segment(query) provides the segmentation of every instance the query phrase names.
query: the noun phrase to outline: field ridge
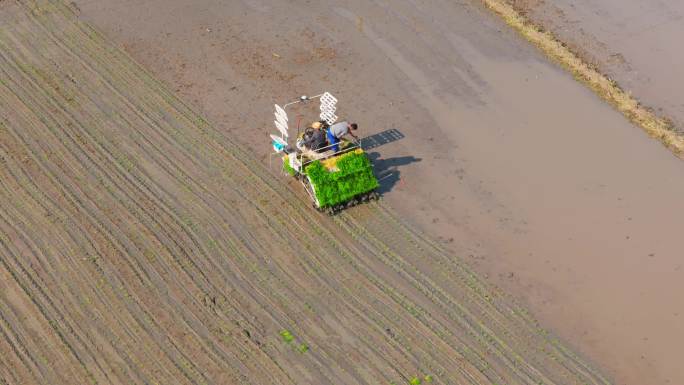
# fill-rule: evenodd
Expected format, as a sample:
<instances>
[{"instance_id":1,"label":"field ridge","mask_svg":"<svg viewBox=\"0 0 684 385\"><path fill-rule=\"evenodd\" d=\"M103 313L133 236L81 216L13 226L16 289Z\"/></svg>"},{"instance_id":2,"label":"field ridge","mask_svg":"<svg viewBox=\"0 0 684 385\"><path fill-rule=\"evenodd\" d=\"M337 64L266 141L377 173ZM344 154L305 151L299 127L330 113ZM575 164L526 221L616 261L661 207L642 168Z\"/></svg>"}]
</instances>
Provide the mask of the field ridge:
<instances>
[{"instance_id":1,"label":"field ridge","mask_svg":"<svg viewBox=\"0 0 684 385\"><path fill-rule=\"evenodd\" d=\"M485 7L489 9L523 37L533 44L549 58L571 73L576 79L588 87L601 98L610 104L630 121L642 129L650 136L658 140L680 158L684 157L684 132L678 131L674 126L671 120L660 117L630 94L622 89L617 82L601 72L597 67L585 61L563 42L551 33L528 19L507 0L481 0Z\"/></svg>"}]
</instances>

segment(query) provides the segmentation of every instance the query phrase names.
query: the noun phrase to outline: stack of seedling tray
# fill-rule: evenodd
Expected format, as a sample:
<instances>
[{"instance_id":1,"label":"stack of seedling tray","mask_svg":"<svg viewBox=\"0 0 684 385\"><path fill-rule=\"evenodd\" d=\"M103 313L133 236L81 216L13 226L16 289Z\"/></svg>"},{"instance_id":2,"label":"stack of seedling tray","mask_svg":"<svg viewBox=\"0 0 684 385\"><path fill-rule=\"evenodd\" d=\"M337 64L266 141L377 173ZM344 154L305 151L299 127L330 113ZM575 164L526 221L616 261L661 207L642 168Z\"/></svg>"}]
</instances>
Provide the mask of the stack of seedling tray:
<instances>
[{"instance_id":1,"label":"stack of seedling tray","mask_svg":"<svg viewBox=\"0 0 684 385\"><path fill-rule=\"evenodd\" d=\"M373 173L371 164L365 153L360 149L352 151L324 161L315 161L306 166L305 171L316 197L319 208L336 207L366 196L377 188L379 184Z\"/></svg>"}]
</instances>

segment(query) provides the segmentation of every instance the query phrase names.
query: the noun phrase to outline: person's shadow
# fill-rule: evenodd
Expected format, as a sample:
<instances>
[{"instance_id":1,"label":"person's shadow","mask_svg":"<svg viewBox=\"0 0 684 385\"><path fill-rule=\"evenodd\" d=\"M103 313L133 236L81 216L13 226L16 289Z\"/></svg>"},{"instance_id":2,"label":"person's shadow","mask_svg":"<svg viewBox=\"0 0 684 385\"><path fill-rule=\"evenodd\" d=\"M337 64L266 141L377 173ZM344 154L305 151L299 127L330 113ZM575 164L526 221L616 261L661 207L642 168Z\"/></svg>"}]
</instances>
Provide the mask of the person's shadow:
<instances>
[{"instance_id":1,"label":"person's shadow","mask_svg":"<svg viewBox=\"0 0 684 385\"><path fill-rule=\"evenodd\" d=\"M398 168L415 162L419 162L423 159L412 156L405 156L382 159L378 152L372 152L367 154L373 165L375 175L380 185L377 191L381 195L390 191L400 180L401 172Z\"/></svg>"}]
</instances>

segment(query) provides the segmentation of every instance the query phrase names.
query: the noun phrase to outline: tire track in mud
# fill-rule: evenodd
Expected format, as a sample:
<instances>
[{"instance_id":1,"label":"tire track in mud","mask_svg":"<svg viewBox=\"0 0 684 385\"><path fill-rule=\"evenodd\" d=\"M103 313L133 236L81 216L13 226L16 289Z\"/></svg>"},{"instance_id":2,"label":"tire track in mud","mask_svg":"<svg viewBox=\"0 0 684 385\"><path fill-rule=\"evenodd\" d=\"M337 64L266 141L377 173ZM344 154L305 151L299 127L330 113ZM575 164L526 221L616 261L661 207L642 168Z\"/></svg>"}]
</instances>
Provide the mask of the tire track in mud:
<instances>
[{"instance_id":1,"label":"tire track in mud","mask_svg":"<svg viewBox=\"0 0 684 385\"><path fill-rule=\"evenodd\" d=\"M205 384L236 382L251 384L336 383L407 383L412 376L431 374L439 384L608 383L556 341L505 296L488 287L459 262L401 223L382 203L358 207L331 220L310 209L308 202L254 161L252 156L216 131L96 31L78 21L66 5L58 1L39 0L10 3L14 17L0 25L0 250L2 283L0 293L0 353L9 360L0 360L0 375L12 383L172 383ZM278 333L290 329L297 345L284 343ZM307 352L299 353L297 344L306 344Z\"/></svg>"}]
</instances>

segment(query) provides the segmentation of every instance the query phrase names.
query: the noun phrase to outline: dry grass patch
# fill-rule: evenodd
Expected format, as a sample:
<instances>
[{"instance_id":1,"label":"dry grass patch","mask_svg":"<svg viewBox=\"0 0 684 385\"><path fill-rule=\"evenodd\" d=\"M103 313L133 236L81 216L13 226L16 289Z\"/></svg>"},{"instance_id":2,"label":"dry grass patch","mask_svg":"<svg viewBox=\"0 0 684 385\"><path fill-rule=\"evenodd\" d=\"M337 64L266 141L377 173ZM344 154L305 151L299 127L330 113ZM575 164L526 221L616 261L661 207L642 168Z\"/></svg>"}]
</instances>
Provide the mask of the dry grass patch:
<instances>
[{"instance_id":1,"label":"dry grass patch","mask_svg":"<svg viewBox=\"0 0 684 385\"><path fill-rule=\"evenodd\" d=\"M506 0L482 0L486 7L493 11L529 41L534 44L548 56L572 73L574 77L588 86L597 94L611 104L631 121L640 127L651 136L659 140L679 157L684 157L684 135L676 131L671 121L659 117L649 109L643 106L633 97L628 93L622 90L616 82L600 72L593 66L587 63L560 41L551 33L532 23L519 12Z\"/></svg>"}]
</instances>

